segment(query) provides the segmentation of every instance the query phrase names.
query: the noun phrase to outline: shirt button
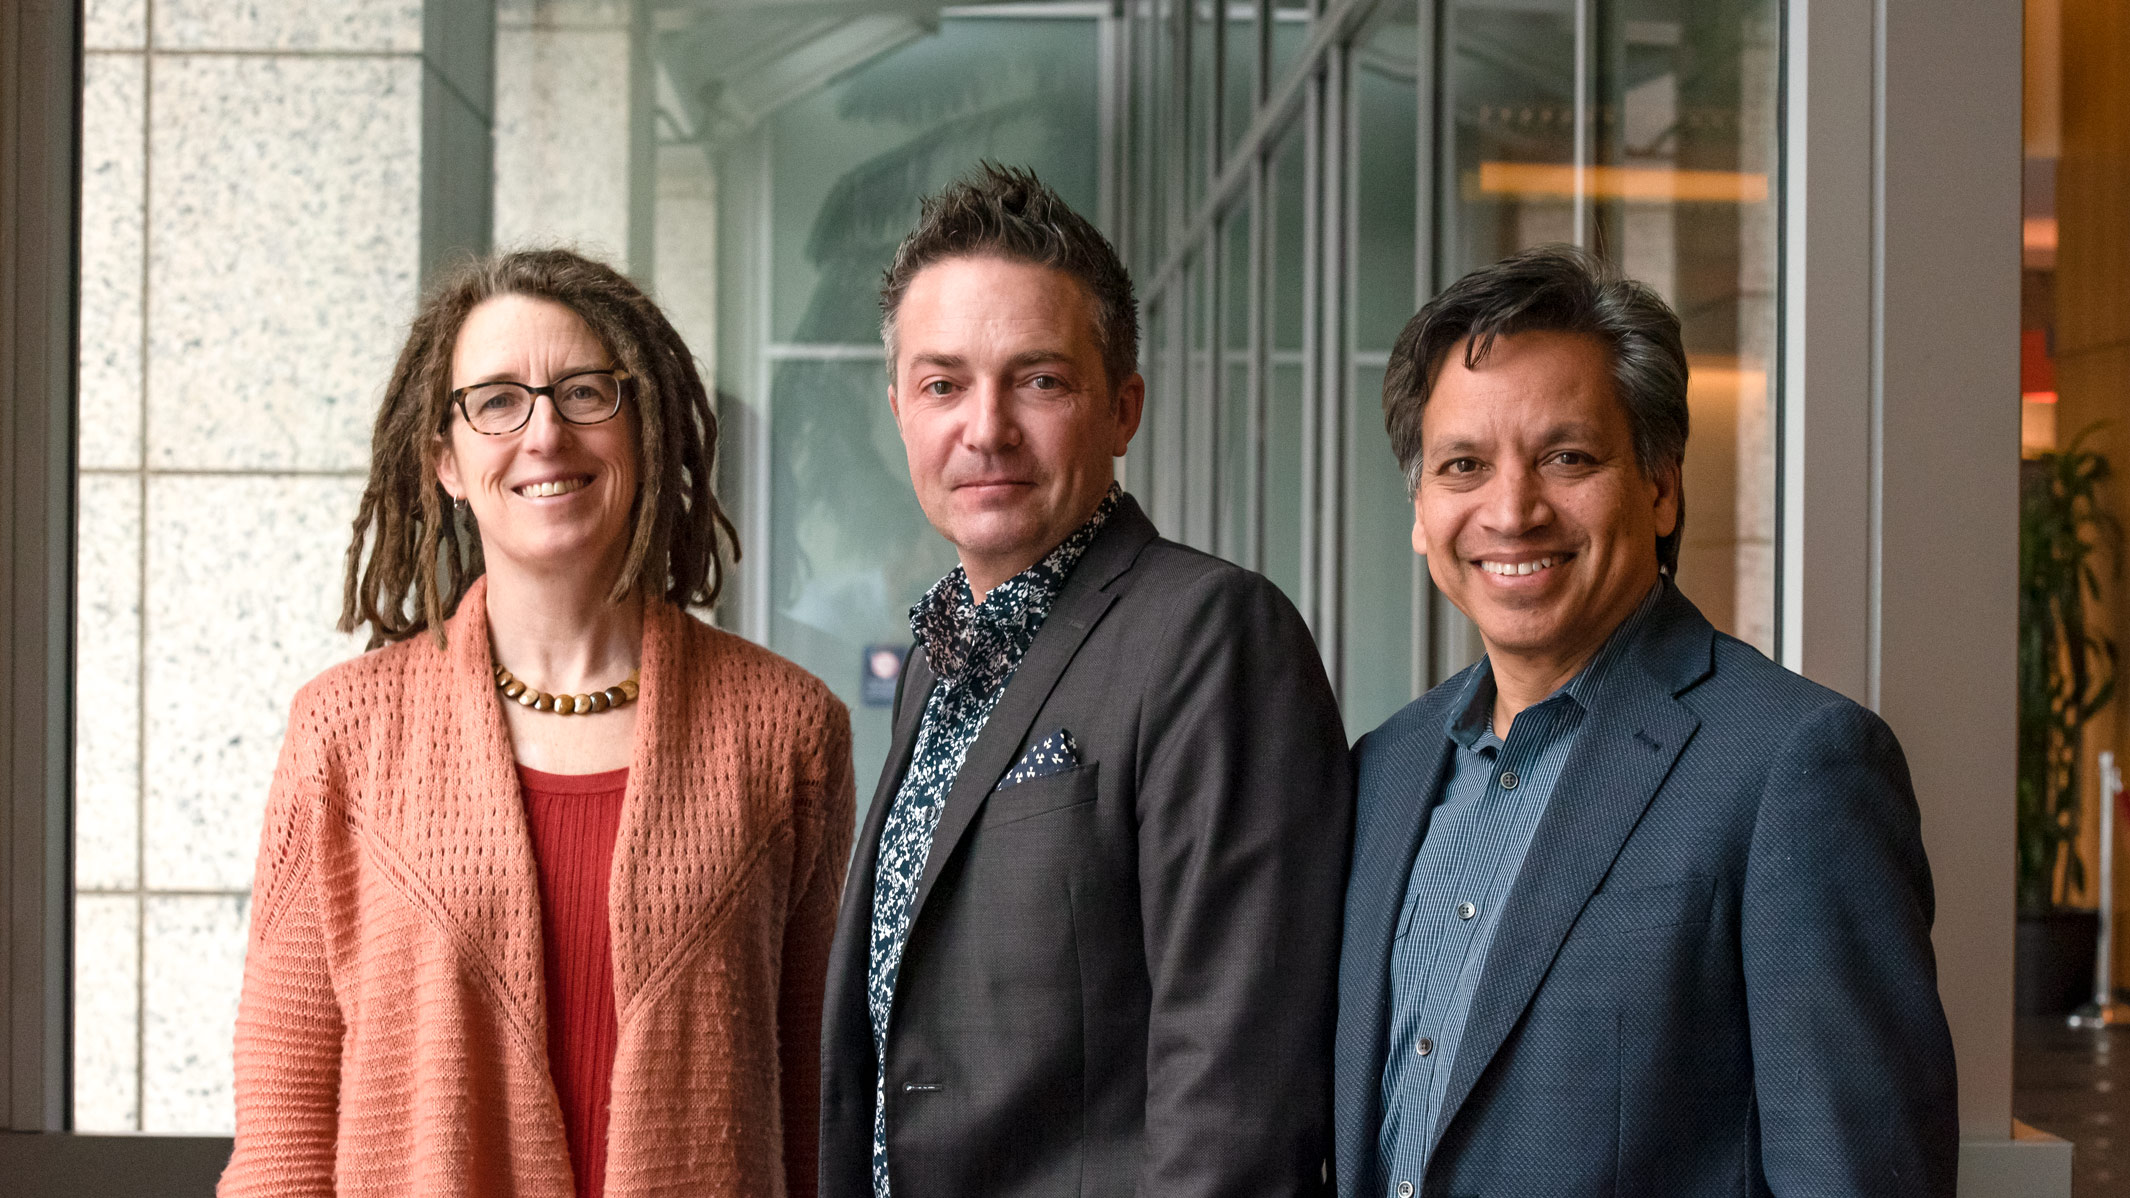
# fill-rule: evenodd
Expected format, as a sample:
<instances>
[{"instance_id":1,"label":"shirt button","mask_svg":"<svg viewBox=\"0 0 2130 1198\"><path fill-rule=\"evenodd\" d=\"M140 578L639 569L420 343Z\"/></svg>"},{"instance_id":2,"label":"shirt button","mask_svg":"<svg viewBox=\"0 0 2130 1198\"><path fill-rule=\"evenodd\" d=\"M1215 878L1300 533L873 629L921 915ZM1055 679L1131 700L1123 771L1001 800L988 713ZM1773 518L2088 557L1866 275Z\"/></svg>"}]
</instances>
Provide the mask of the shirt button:
<instances>
[{"instance_id":1,"label":"shirt button","mask_svg":"<svg viewBox=\"0 0 2130 1198\"><path fill-rule=\"evenodd\" d=\"M1430 1056L1434 1049L1434 1043L1431 1038L1423 1037L1416 1042L1416 1052L1418 1056L1425 1057Z\"/></svg>"},{"instance_id":2,"label":"shirt button","mask_svg":"<svg viewBox=\"0 0 2130 1198\"><path fill-rule=\"evenodd\" d=\"M1412 1198L1415 1189L1409 1180L1402 1180L1398 1182L1396 1189L1399 1198Z\"/></svg>"},{"instance_id":3,"label":"shirt button","mask_svg":"<svg viewBox=\"0 0 2130 1198\"><path fill-rule=\"evenodd\" d=\"M1519 780L1516 774L1512 771L1505 771L1500 775L1499 784L1502 790L1512 790L1516 788Z\"/></svg>"},{"instance_id":4,"label":"shirt button","mask_svg":"<svg viewBox=\"0 0 2130 1198\"><path fill-rule=\"evenodd\" d=\"M1477 908L1472 902L1460 902L1456 909L1459 918L1463 920L1471 920L1477 913Z\"/></svg>"}]
</instances>

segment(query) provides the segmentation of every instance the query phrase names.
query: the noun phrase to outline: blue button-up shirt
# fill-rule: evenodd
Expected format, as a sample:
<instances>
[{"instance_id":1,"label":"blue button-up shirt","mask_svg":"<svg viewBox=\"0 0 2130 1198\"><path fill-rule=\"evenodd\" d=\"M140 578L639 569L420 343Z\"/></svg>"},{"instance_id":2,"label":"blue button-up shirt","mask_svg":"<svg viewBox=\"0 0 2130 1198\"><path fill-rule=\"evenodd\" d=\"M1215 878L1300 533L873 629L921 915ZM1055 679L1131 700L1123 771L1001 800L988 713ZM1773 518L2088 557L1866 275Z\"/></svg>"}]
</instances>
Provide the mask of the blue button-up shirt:
<instances>
[{"instance_id":1,"label":"blue button-up shirt","mask_svg":"<svg viewBox=\"0 0 2130 1198\"><path fill-rule=\"evenodd\" d=\"M894 797L881 834L874 884L868 974L868 998L876 1052L876 1091L873 1156L875 1198L889 1198L885 1109L885 1055L895 987L910 928L911 908L941 812L966 757L1040 629L1069 574L1118 507L1122 490L1114 484L1089 518L1039 562L992 589L978 605L960 566L935 585L911 611L912 627L938 680L925 703L910 765Z\"/></svg>"},{"instance_id":2,"label":"blue button-up shirt","mask_svg":"<svg viewBox=\"0 0 2130 1198\"><path fill-rule=\"evenodd\" d=\"M1572 681L1517 716L1505 741L1491 727L1497 689L1487 660L1474 671L1446 727L1453 760L1412 866L1391 954L1389 1050L1381 1080L1382 1120L1378 1144L1384 1192L1392 1198L1407 1198L1419 1190L1435 1140L1463 1030L1500 915L1595 695L1662 591L1661 581Z\"/></svg>"}]
</instances>

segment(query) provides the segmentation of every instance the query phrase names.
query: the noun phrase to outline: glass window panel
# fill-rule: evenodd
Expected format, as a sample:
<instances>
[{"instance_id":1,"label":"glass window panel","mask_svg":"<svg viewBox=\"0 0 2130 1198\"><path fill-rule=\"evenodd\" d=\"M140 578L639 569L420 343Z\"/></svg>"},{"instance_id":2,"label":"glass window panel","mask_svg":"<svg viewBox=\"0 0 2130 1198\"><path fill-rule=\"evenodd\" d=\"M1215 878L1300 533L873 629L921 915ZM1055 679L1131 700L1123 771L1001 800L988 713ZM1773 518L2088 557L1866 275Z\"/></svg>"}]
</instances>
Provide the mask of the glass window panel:
<instances>
[{"instance_id":1,"label":"glass window panel","mask_svg":"<svg viewBox=\"0 0 2130 1198\"><path fill-rule=\"evenodd\" d=\"M1768 383L1775 338L1775 175L1779 56L1778 9L1773 0L1600 0L1592 24L1586 121L1590 156L1579 171L1575 158L1575 43L1572 10L1541 11L1459 0L1451 4L1447 91L1452 111L1451 175L1440 182L1447 233L1443 281L1530 244L1577 240L1577 197L1586 209L1581 238L1632 277L1650 284L1678 311L1692 370L1689 398L1692 426L1685 467L1686 520L1678 582L1717 626L1770 653L1774 648L1774 397Z\"/></svg>"},{"instance_id":2,"label":"glass window panel","mask_svg":"<svg viewBox=\"0 0 2130 1198\"><path fill-rule=\"evenodd\" d=\"M1354 195L1355 218L1353 344L1360 351L1387 351L1416 309L1418 79L1417 68L1418 36L1411 4L1392 4L1357 41L1353 89L1358 143Z\"/></svg>"},{"instance_id":3,"label":"glass window panel","mask_svg":"<svg viewBox=\"0 0 2130 1198\"><path fill-rule=\"evenodd\" d=\"M1145 306L1140 369L1147 387L1146 400L1139 427L1130 444L1127 465L1126 485L1145 503L1151 503L1156 491L1155 479L1159 468L1158 448L1162 443L1158 434L1159 414L1172 387L1168 376L1169 303L1151 299Z\"/></svg>"},{"instance_id":4,"label":"glass window panel","mask_svg":"<svg viewBox=\"0 0 2130 1198\"><path fill-rule=\"evenodd\" d=\"M1354 236L1351 247L1353 367L1348 377L1346 432L1347 516L1343 578L1342 703L1350 731L1371 729L1417 694L1421 682L1414 668L1416 604L1424 603L1410 546L1412 504L1384 432L1380 393L1388 348L1415 309L1417 82L1417 36L1411 4L1389 5L1357 40L1352 98L1354 125Z\"/></svg>"},{"instance_id":5,"label":"glass window panel","mask_svg":"<svg viewBox=\"0 0 2130 1198\"><path fill-rule=\"evenodd\" d=\"M1182 537L1187 471L1186 461L1189 395L1188 352L1191 340L1189 329L1194 313L1190 292L1197 269L1196 260L1186 259L1176 284L1162 300L1165 314L1159 380L1149 388L1148 412L1141 423L1150 424L1159 448L1156 452L1151 512L1154 522L1172 537Z\"/></svg>"},{"instance_id":6,"label":"glass window panel","mask_svg":"<svg viewBox=\"0 0 2130 1198\"><path fill-rule=\"evenodd\" d=\"M1097 39L1093 20L943 19L937 33L883 55L840 80L781 108L769 124L773 204L771 278L775 340L811 343L869 344L878 338L877 290L881 274L916 215L919 198L970 170L980 158L1032 167L1076 209L1092 215L1097 198Z\"/></svg>"},{"instance_id":7,"label":"glass window panel","mask_svg":"<svg viewBox=\"0 0 2130 1198\"><path fill-rule=\"evenodd\" d=\"M1275 89L1295 66L1310 34L1311 14L1307 0L1277 0L1272 10L1271 63L1270 78Z\"/></svg>"},{"instance_id":8,"label":"glass window panel","mask_svg":"<svg viewBox=\"0 0 2130 1198\"><path fill-rule=\"evenodd\" d=\"M1255 114L1258 60L1257 0L1221 0L1226 16L1225 24L1222 157L1224 162L1247 131Z\"/></svg>"},{"instance_id":9,"label":"glass window panel","mask_svg":"<svg viewBox=\"0 0 2130 1198\"><path fill-rule=\"evenodd\" d=\"M1220 80L1217 69L1215 40L1218 35L1219 0L1189 0L1191 22L1189 50L1190 91L1187 110L1188 134L1186 145L1186 211L1194 211L1206 194L1210 182L1212 141L1220 100Z\"/></svg>"},{"instance_id":10,"label":"glass window panel","mask_svg":"<svg viewBox=\"0 0 2130 1198\"><path fill-rule=\"evenodd\" d=\"M1263 433L1262 540L1262 571L1304 610L1302 547L1307 507L1303 487L1305 363L1303 302L1305 147L1303 130L1297 122L1282 134L1271 155L1268 207L1265 223L1269 239L1264 286L1269 364Z\"/></svg>"},{"instance_id":11,"label":"glass window panel","mask_svg":"<svg viewBox=\"0 0 2130 1198\"><path fill-rule=\"evenodd\" d=\"M1342 705L1349 733L1355 737L1373 728L1416 696L1414 628L1419 571L1410 548L1414 511L1386 438L1381 434L1380 401L1384 370L1379 359L1356 363L1349 375L1349 440L1345 463L1348 478L1344 571L1341 594L1344 615Z\"/></svg>"},{"instance_id":12,"label":"glass window panel","mask_svg":"<svg viewBox=\"0 0 2130 1198\"><path fill-rule=\"evenodd\" d=\"M862 703L860 684L868 647L909 645L908 607L957 562L952 548L929 526L911 491L905 454L886 397L885 378L879 361L799 361L780 362L773 383L771 539L766 556L772 576L771 646L829 683L851 708L857 776L875 778L885 760L892 726L888 707Z\"/></svg>"},{"instance_id":13,"label":"glass window panel","mask_svg":"<svg viewBox=\"0 0 2130 1198\"><path fill-rule=\"evenodd\" d=\"M1217 243L1200 248L1189 268L1187 393L1188 401L1181 437L1186 475L1180 533L1170 533L1194 547L1215 552L1216 501L1214 471L1219 443L1219 410L1216 402L1219 380L1215 374L1214 336L1221 305L1213 277L1219 249Z\"/></svg>"},{"instance_id":14,"label":"glass window panel","mask_svg":"<svg viewBox=\"0 0 2130 1198\"><path fill-rule=\"evenodd\" d=\"M1219 498L1219 552L1230 559L1254 567L1258 560L1255 518L1259 426L1255 409L1255 344L1251 315L1251 209L1247 198L1224 216L1219 239L1222 247L1220 355L1221 371L1216 397L1221 448L1217 482Z\"/></svg>"},{"instance_id":15,"label":"glass window panel","mask_svg":"<svg viewBox=\"0 0 2130 1198\"><path fill-rule=\"evenodd\" d=\"M1572 220L1576 45L1572 5L1512 7L1485 0L1452 0L1445 17L1448 33L1448 89L1452 123L1448 173L1438 180L1446 230L1443 283L1516 250L1540 242L1576 241ZM1535 172L1556 185L1551 192L1520 193L1497 182Z\"/></svg>"},{"instance_id":16,"label":"glass window panel","mask_svg":"<svg viewBox=\"0 0 2130 1198\"><path fill-rule=\"evenodd\" d=\"M749 479L746 460L729 461L736 510L765 497L768 509L741 527L769 537L765 553L750 552L741 569L767 569L766 613L750 625L775 649L821 676L852 709L855 768L862 779L876 776L886 753L890 712L862 701L867 646L908 644L907 609L956 559L916 506L886 400L887 377L878 354L878 281L917 214L920 199L985 159L1028 166L1083 213L1095 212L1098 160L1096 21L1089 19L948 18L931 34L884 45L863 63L782 104L755 133L722 148L719 177L759 188L759 197L734 196L718 253L725 294L747 298L720 313L721 378L731 454L744 460L743 424L768 425L767 479ZM771 319L761 328L748 311L767 294Z\"/></svg>"},{"instance_id":17,"label":"glass window panel","mask_svg":"<svg viewBox=\"0 0 2130 1198\"><path fill-rule=\"evenodd\" d=\"M1147 0L1146 46L1141 90L1148 151L1141 161L1137 197L1147 210L1143 215L1149 231L1148 252L1140 267L1145 272L1157 270L1168 248L1171 163L1178 151L1173 125L1176 0Z\"/></svg>"}]
</instances>

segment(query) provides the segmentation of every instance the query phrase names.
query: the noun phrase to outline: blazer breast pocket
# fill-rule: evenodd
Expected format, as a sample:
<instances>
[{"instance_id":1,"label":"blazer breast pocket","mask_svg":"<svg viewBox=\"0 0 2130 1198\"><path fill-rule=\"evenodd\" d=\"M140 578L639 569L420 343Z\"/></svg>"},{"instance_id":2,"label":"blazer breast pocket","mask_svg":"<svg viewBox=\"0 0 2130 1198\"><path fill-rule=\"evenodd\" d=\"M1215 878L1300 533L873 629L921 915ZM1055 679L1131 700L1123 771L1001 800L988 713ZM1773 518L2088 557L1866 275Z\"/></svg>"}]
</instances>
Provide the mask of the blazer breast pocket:
<instances>
[{"instance_id":1,"label":"blazer breast pocket","mask_svg":"<svg viewBox=\"0 0 2130 1198\"><path fill-rule=\"evenodd\" d=\"M1098 795L1098 763L1089 761L1057 773L1034 778L994 790L988 796L977 821L984 826L1011 824L1094 802Z\"/></svg>"},{"instance_id":2,"label":"blazer breast pocket","mask_svg":"<svg viewBox=\"0 0 2130 1198\"><path fill-rule=\"evenodd\" d=\"M1714 879L1699 875L1690 875L1677 881L1619 889L1607 887L1594 893L1568 935L1570 939L1592 939L1708 922L1714 893Z\"/></svg>"}]
</instances>

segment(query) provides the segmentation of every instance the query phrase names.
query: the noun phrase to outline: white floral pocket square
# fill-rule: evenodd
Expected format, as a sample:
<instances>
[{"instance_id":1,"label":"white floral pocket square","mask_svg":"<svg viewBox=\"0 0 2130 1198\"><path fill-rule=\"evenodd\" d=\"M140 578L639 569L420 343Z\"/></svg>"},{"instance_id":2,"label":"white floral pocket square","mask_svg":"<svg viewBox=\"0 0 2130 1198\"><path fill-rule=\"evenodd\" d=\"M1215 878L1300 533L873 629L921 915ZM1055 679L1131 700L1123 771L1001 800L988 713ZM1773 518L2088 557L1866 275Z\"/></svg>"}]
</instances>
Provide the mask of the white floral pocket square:
<instances>
[{"instance_id":1,"label":"white floral pocket square","mask_svg":"<svg viewBox=\"0 0 2130 1198\"><path fill-rule=\"evenodd\" d=\"M1069 771L1080 764L1077 748L1069 732L1061 728L1036 741L1002 778L995 789L1000 790L1032 780Z\"/></svg>"}]
</instances>

